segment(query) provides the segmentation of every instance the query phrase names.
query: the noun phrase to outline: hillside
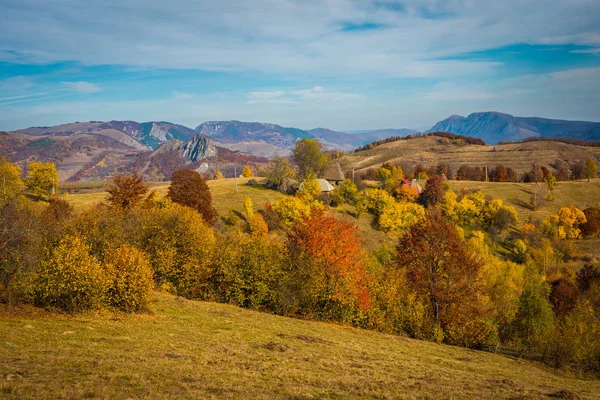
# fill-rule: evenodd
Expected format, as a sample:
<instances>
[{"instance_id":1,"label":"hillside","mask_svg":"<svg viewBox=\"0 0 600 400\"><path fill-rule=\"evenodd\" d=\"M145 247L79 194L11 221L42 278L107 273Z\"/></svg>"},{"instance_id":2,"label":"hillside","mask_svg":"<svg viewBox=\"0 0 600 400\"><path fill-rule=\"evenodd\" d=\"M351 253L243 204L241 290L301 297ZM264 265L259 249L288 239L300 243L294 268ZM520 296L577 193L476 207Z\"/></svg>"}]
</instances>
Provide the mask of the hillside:
<instances>
[{"instance_id":1,"label":"hillside","mask_svg":"<svg viewBox=\"0 0 600 400\"><path fill-rule=\"evenodd\" d=\"M481 138L487 143L494 144L503 141L516 141L531 137L566 138L589 140L600 140L600 123L596 122L558 120L533 117L515 117L511 115L497 112L480 112L473 113L466 117L454 115L435 124L428 132L443 131Z\"/></svg>"},{"instance_id":2,"label":"hillside","mask_svg":"<svg viewBox=\"0 0 600 400\"><path fill-rule=\"evenodd\" d=\"M356 152L342 158L340 162L345 171L351 171L353 167L357 173L371 168L378 167L385 162L390 162L394 164L407 164L413 166L421 164L427 168L439 164L448 164L455 172L462 164L481 167L487 166L492 168L499 164L512 168L519 172L524 172L530 169L533 162L550 167L558 160L562 160L566 164L584 160L591 156L600 161L600 148L594 147L586 147L556 142L531 142L481 146L464 144L456 144L434 136L427 136L404 140L400 140L380 145L372 149Z\"/></svg>"},{"instance_id":3,"label":"hillside","mask_svg":"<svg viewBox=\"0 0 600 400\"><path fill-rule=\"evenodd\" d=\"M59 315L32 308L11 309L0 305L0 376L4 377L0 384L0 397L29 399L46 398L305 398L573 398L594 398L600 391L600 383L565 377L536 363L487 353L335 325L297 320L249 311L227 305L190 301L157 292L151 306L151 313L143 315L99 314L72 317Z\"/></svg>"}]
</instances>

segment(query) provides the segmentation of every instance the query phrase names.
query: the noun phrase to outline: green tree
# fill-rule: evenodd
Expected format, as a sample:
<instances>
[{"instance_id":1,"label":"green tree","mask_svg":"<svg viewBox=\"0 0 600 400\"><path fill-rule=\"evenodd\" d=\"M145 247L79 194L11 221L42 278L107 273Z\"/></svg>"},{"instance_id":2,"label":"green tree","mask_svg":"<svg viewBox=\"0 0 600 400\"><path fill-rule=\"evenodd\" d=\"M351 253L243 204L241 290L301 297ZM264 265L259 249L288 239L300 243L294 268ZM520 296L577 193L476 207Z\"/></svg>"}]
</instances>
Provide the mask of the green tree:
<instances>
[{"instance_id":1,"label":"green tree","mask_svg":"<svg viewBox=\"0 0 600 400\"><path fill-rule=\"evenodd\" d=\"M108 202L114 207L125 209L131 209L141 204L148 191L148 186L144 181L143 176L137 173L137 171L129 175L118 175L113 177L106 190L109 194L107 198Z\"/></svg>"},{"instance_id":2,"label":"green tree","mask_svg":"<svg viewBox=\"0 0 600 400\"><path fill-rule=\"evenodd\" d=\"M294 161L298 167L299 171L299 178L303 180L311 173L318 176L322 173L324 165L327 161L327 157L323 153L323 147L319 140L313 139L307 139L305 138L297 141L293 153Z\"/></svg>"},{"instance_id":3,"label":"green tree","mask_svg":"<svg viewBox=\"0 0 600 400\"><path fill-rule=\"evenodd\" d=\"M16 196L22 192L25 186L24 182L21 178L21 171L20 167L7 161L3 156L0 160L0 195L3 201L6 201Z\"/></svg>"},{"instance_id":4,"label":"green tree","mask_svg":"<svg viewBox=\"0 0 600 400\"><path fill-rule=\"evenodd\" d=\"M25 181L27 188L40 198L44 195L49 197L54 193L58 186L59 177L55 164L48 162L31 162L28 166L28 176Z\"/></svg>"},{"instance_id":5,"label":"green tree","mask_svg":"<svg viewBox=\"0 0 600 400\"><path fill-rule=\"evenodd\" d=\"M585 172L585 176L587 177L588 181L589 182L591 178L595 178L597 175L597 164L595 159L591 157L588 157L586 161Z\"/></svg>"},{"instance_id":6,"label":"green tree","mask_svg":"<svg viewBox=\"0 0 600 400\"><path fill-rule=\"evenodd\" d=\"M269 184L279 190L281 189L283 184L285 180L293 177L293 171L291 168L289 161L279 156L275 156L270 162L266 170L265 175Z\"/></svg>"},{"instance_id":7,"label":"green tree","mask_svg":"<svg viewBox=\"0 0 600 400\"><path fill-rule=\"evenodd\" d=\"M179 169L173 173L171 184L169 187L167 197L174 202L191 208L199 212L203 217L206 222L212 225L216 223L218 215L212 204L212 196L209 187L204 179L198 172L185 169Z\"/></svg>"}]
</instances>

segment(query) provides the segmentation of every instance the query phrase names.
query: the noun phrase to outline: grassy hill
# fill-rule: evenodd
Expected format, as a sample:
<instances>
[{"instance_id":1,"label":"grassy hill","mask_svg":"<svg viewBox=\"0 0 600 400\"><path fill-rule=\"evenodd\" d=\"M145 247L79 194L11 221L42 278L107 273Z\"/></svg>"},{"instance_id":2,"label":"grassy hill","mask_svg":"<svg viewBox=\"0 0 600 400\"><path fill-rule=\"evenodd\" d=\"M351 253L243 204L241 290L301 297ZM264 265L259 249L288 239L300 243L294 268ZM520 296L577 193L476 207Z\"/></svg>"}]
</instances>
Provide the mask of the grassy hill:
<instances>
[{"instance_id":1,"label":"grassy hill","mask_svg":"<svg viewBox=\"0 0 600 400\"><path fill-rule=\"evenodd\" d=\"M379 167L383 163L388 161L394 164L405 163L411 165L421 164L427 168L439 164L449 164L455 171L463 164L480 167L487 166L492 168L499 164L510 167L521 173L531 169L531 165L534 161L541 165L549 166L559 159L573 162L586 159L591 156L600 161L600 147L585 147L556 142L532 142L507 144L491 146L467 145L459 145L445 142L443 138L431 136L396 141L379 145L372 149L358 152L343 157L340 162L345 171L350 171L354 167L356 172L364 171L370 168Z\"/></svg>"},{"instance_id":2,"label":"grassy hill","mask_svg":"<svg viewBox=\"0 0 600 400\"><path fill-rule=\"evenodd\" d=\"M0 304L0 398L36 399L40 398L97 399L122 398L281 398L298 399L321 398L529 398L595 398L600 391L600 381L575 379L544 368L541 364L487 353L329 324L297 320L244 310L228 305L188 301L158 292L151 306L152 313L143 315L99 314L64 316L33 308L10 309Z\"/></svg>"}]
</instances>

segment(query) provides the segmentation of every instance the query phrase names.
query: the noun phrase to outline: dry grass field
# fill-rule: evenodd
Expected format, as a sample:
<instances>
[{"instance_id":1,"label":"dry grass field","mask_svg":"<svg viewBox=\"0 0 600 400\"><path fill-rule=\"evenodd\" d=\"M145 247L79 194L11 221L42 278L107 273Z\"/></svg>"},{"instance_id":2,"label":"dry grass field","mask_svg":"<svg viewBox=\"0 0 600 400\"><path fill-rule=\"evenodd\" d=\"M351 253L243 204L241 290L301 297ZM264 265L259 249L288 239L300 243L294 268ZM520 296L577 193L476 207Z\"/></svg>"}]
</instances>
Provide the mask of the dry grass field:
<instances>
[{"instance_id":1,"label":"dry grass field","mask_svg":"<svg viewBox=\"0 0 600 400\"><path fill-rule=\"evenodd\" d=\"M555 142L535 142L480 146L476 145L459 145L444 143L444 139L432 136L392 142L380 145L371 150L367 150L344 156L340 162L345 171L350 171L354 167L356 172L379 166L386 161L395 164L405 163L411 165L421 164L427 168L439 164L447 164L456 170L463 164L481 167L487 166L492 168L499 164L513 168L521 173L531 169L532 162L536 162L540 165L550 166L558 159L569 161L585 160L591 156L600 161L600 147L585 147Z\"/></svg>"},{"instance_id":2,"label":"dry grass field","mask_svg":"<svg viewBox=\"0 0 600 400\"><path fill-rule=\"evenodd\" d=\"M103 313L72 316L60 315L33 308L0 308L0 399L86 399L277 398L296 399L329 398L341 399L354 398L453 399L474 398L489 399L596 398L600 390L600 381L576 379L548 369L537 363L493 354L330 324L297 320L250 311L227 305L189 301L156 292L150 314L130 315Z\"/></svg>"}]
</instances>

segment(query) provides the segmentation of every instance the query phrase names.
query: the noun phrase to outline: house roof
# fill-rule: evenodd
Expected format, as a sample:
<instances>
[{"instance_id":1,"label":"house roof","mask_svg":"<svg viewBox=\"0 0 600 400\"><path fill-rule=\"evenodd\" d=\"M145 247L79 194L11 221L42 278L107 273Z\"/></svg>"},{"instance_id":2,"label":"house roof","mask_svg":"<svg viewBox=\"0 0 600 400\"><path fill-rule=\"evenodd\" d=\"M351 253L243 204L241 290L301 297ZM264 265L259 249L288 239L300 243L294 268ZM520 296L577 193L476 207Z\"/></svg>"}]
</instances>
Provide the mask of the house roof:
<instances>
[{"instance_id":1,"label":"house roof","mask_svg":"<svg viewBox=\"0 0 600 400\"><path fill-rule=\"evenodd\" d=\"M323 178L329 181L344 181L345 177L340 165L338 161L330 161L325 164L323 172Z\"/></svg>"}]
</instances>

